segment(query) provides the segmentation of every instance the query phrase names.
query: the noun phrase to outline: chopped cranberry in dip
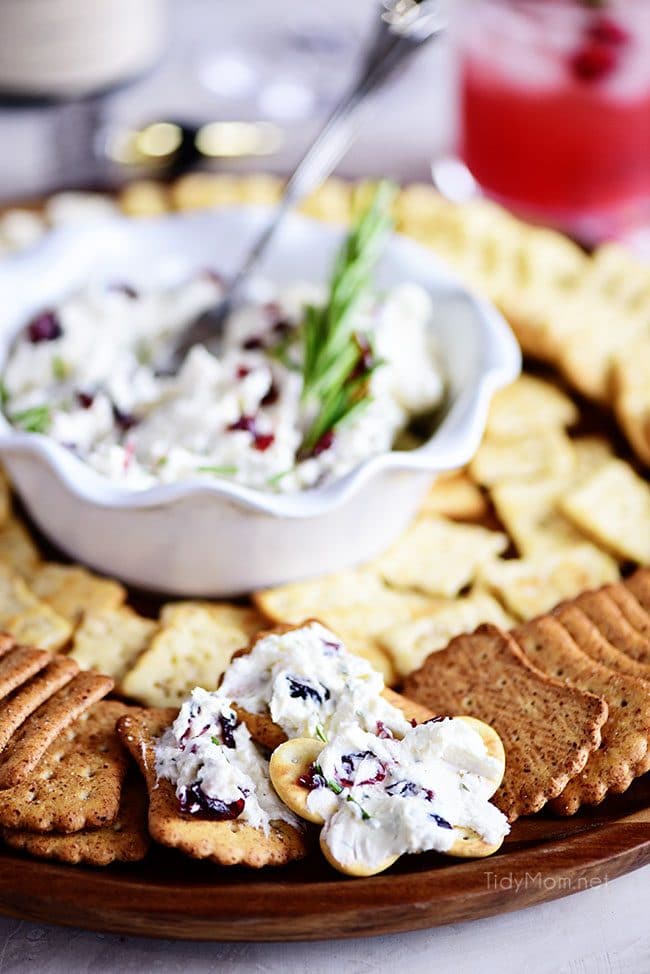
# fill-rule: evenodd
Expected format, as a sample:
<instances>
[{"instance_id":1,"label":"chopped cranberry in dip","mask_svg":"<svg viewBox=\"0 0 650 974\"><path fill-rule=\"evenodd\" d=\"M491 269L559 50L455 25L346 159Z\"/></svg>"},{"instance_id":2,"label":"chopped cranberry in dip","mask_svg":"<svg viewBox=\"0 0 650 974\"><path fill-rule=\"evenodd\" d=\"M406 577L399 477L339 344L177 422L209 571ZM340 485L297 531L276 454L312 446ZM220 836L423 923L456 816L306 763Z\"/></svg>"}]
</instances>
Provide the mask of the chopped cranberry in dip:
<instances>
[{"instance_id":1,"label":"chopped cranberry in dip","mask_svg":"<svg viewBox=\"0 0 650 974\"><path fill-rule=\"evenodd\" d=\"M217 821L238 820L268 833L271 821L283 820L297 826L298 820L277 797L270 783L268 771L268 762L252 739L247 728L218 694L196 688L182 707L174 723L157 743L155 750L157 776L171 781L175 788L181 810Z\"/></svg>"},{"instance_id":2,"label":"chopped cranberry in dip","mask_svg":"<svg viewBox=\"0 0 650 974\"><path fill-rule=\"evenodd\" d=\"M308 809L324 820L322 839L336 861L344 866L376 870L399 855L427 851L448 852L458 838L455 826L471 830L489 844L498 845L510 829L506 818L489 800L500 771L500 763L488 755L482 738L471 726L457 719L449 718L440 721L430 721L409 729L401 739L381 738L351 723L340 729L320 752L317 765L300 781L309 788Z\"/></svg>"},{"instance_id":3,"label":"chopped cranberry in dip","mask_svg":"<svg viewBox=\"0 0 650 974\"><path fill-rule=\"evenodd\" d=\"M349 652L333 633L318 623L312 622L284 633L272 633L257 641L251 652L234 659L226 671L219 691L229 703L234 701L244 709L252 713L269 715L288 737L316 737L323 740L341 726L349 722L360 723L364 729L375 731L379 725L385 732L402 736L410 726L401 711L390 704L381 695L384 685L382 675L366 660Z\"/></svg>"},{"instance_id":4,"label":"chopped cranberry in dip","mask_svg":"<svg viewBox=\"0 0 650 974\"><path fill-rule=\"evenodd\" d=\"M65 298L30 321L19 334L2 377L6 414L17 429L49 435L117 485L135 490L181 480L222 478L267 491L297 491L343 475L368 457L389 450L415 417L431 414L443 398L444 380L431 324L434 315L431 297L416 284L404 283L380 295L371 290L359 299L350 315L349 327L359 350L359 368L369 370L364 405L305 445L306 434L315 421L315 406L302 398L304 353L301 328L307 306L324 306L328 288L302 283L280 288L258 280L254 297L230 315L219 350L193 347L176 377L164 373L173 338L220 298L222 284L202 273L167 288L96 283Z\"/></svg>"}]
</instances>

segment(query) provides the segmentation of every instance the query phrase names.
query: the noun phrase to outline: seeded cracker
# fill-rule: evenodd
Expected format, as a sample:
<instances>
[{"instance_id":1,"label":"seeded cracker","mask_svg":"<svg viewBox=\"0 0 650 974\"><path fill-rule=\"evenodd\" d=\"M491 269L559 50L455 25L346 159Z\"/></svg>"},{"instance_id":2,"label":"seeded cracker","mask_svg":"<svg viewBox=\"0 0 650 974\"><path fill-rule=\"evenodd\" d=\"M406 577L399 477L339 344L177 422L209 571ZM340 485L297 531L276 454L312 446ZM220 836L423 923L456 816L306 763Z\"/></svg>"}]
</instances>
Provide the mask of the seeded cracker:
<instances>
[{"instance_id":1,"label":"seeded cracker","mask_svg":"<svg viewBox=\"0 0 650 974\"><path fill-rule=\"evenodd\" d=\"M484 625L473 634L456 637L445 650L431 655L419 670L406 678L404 693L439 714L469 714L492 726L502 740L506 754L506 772L503 782L493 801L513 822L519 816L533 814L562 792L569 781L583 769L590 755L600 744L602 726L607 716L607 706L601 698L557 682L533 666L512 638L492 625Z\"/></svg>"},{"instance_id":2,"label":"seeded cracker","mask_svg":"<svg viewBox=\"0 0 650 974\"><path fill-rule=\"evenodd\" d=\"M561 623L583 652L598 662L619 673L627 674L648 681L650 680L650 665L638 661L625 653L612 644L590 618L575 603L567 603L554 610L553 615ZM648 690L650 693L650 682L648 683Z\"/></svg>"},{"instance_id":3,"label":"seeded cracker","mask_svg":"<svg viewBox=\"0 0 650 974\"><path fill-rule=\"evenodd\" d=\"M100 577L79 566L46 563L39 566L29 579L29 586L34 594L49 605L64 618L74 624L78 623L84 613L106 609L114 609L123 603L126 597L126 591L121 584L110 579Z\"/></svg>"},{"instance_id":4,"label":"seeded cracker","mask_svg":"<svg viewBox=\"0 0 650 974\"><path fill-rule=\"evenodd\" d=\"M146 783L149 794L149 831L154 841L176 849L194 858L208 859L222 866L243 865L255 868L270 865L281 865L303 857L307 851L307 843L304 835L288 823L279 821L271 824L269 835L245 823L234 821L216 821L181 812L172 782L156 778L154 747L155 741L176 717L177 709L151 709L147 710L134 710L118 721L118 731L123 742L138 765Z\"/></svg>"},{"instance_id":5,"label":"seeded cracker","mask_svg":"<svg viewBox=\"0 0 650 974\"><path fill-rule=\"evenodd\" d=\"M624 461L613 459L567 494L560 501L562 511L582 530L597 542L620 557L644 564L650 563L650 486Z\"/></svg>"},{"instance_id":6,"label":"seeded cracker","mask_svg":"<svg viewBox=\"0 0 650 974\"><path fill-rule=\"evenodd\" d=\"M582 805L597 805L610 793L619 794L627 790L634 778L650 770L650 695L647 683L634 677L617 673L588 657L555 618L545 617L514 630L513 635L532 663L554 678L586 692L596 694L607 702L608 718L602 729L602 745L589 758L583 770L567 786L559 797L552 802L553 810L563 815L574 815Z\"/></svg>"},{"instance_id":7,"label":"seeded cracker","mask_svg":"<svg viewBox=\"0 0 650 974\"><path fill-rule=\"evenodd\" d=\"M184 603L163 608L162 626L122 681L122 691L134 700L156 706L179 706L191 690L197 685L209 690L215 689L234 652L246 644L252 634L263 626L263 619L254 608L215 603Z\"/></svg>"},{"instance_id":8,"label":"seeded cracker","mask_svg":"<svg viewBox=\"0 0 650 974\"><path fill-rule=\"evenodd\" d=\"M0 698L4 698L10 693L45 667L51 659L51 655L46 650L40 650L30 646L16 646L0 658Z\"/></svg>"},{"instance_id":9,"label":"seeded cracker","mask_svg":"<svg viewBox=\"0 0 650 974\"><path fill-rule=\"evenodd\" d=\"M75 662L64 657L55 657L46 667L4 699L0 705L0 750L5 748L14 734L27 718L56 692L72 680L79 670Z\"/></svg>"},{"instance_id":10,"label":"seeded cracker","mask_svg":"<svg viewBox=\"0 0 650 974\"><path fill-rule=\"evenodd\" d=\"M575 603L592 621L603 635L616 649L642 664L650 667L650 640L635 629L629 622L607 590L603 589L597 592L586 592L577 597Z\"/></svg>"},{"instance_id":11,"label":"seeded cracker","mask_svg":"<svg viewBox=\"0 0 650 974\"><path fill-rule=\"evenodd\" d=\"M20 784L31 775L46 751L57 739L65 729L113 688L112 678L93 673L80 673L53 695L28 717L0 755L0 789L9 789Z\"/></svg>"},{"instance_id":12,"label":"seeded cracker","mask_svg":"<svg viewBox=\"0 0 650 974\"><path fill-rule=\"evenodd\" d=\"M113 677L119 689L122 679L149 645L158 628L157 622L140 616L127 606L120 606L116 608L90 611L86 613L80 625L74 634L73 643L69 656L77 662L82 669L94 669Z\"/></svg>"},{"instance_id":13,"label":"seeded cracker","mask_svg":"<svg viewBox=\"0 0 650 974\"><path fill-rule=\"evenodd\" d=\"M77 832L86 828L103 828L114 823L118 815L121 790L128 763L126 754L115 732L116 720L129 711L127 705L114 701L100 701L58 734L27 781L0 794L0 823L3 827L34 832Z\"/></svg>"},{"instance_id":14,"label":"seeded cracker","mask_svg":"<svg viewBox=\"0 0 650 974\"><path fill-rule=\"evenodd\" d=\"M509 543L505 534L474 525L458 524L441 518L419 517L394 544L368 567L375 571L393 588L418 590L433 596L452 597L474 580L481 565L489 562L505 551Z\"/></svg>"},{"instance_id":15,"label":"seeded cracker","mask_svg":"<svg viewBox=\"0 0 650 974\"><path fill-rule=\"evenodd\" d=\"M7 829L2 830L2 838L7 845L39 858L52 859L71 864L81 863L94 866L104 866L116 862L139 862L146 856L150 843L147 827L147 798L141 781L133 779L125 784L117 818L113 824L103 828L82 830L71 834L39 833Z\"/></svg>"}]
</instances>

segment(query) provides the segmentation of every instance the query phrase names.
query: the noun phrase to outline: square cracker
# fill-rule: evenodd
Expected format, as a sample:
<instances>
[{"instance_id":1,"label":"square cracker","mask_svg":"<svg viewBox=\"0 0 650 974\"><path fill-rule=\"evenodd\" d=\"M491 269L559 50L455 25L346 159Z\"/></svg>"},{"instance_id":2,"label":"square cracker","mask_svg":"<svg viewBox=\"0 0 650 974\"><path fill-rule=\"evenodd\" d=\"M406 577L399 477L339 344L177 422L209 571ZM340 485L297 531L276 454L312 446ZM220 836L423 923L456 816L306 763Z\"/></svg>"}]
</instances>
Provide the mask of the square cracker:
<instances>
[{"instance_id":1,"label":"square cracker","mask_svg":"<svg viewBox=\"0 0 650 974\"><path fill-rule=\"evenodd\" d=\"M426 496L420 511L420 516L440 516L462 521L479 520L487 515L489 508L485 498L481 490L463 470L448 476L441 475L434 483Z\"/></svg>"},{"instance_id":2,"label":"square cracker","mask_svg":"<svg viewBox=\"0 0 650 974\"><path fill-rule=\"evenodd\" d=\"M584 544L556 552L542 553L529 558L494 561L481 568L480 579L505 605L508 610L521 619L529 619L546 612L559 603L575 596L583 590L618 579L619 571L616 562L591 544Z\"/></svg>"},{"instance_id":3,"label":"square cracker","mask_svg":"<svg viewBox=\"0 0 650 974\"><path fill-rule=\"evenodd\" d=\"M486 430L487 436L507 438L540 432L552 427L562 428L574 425L579 417L579 412L573 400L552 383L527 374L522 374L517 380L496 393L490 406Z\"/></svg>"},{"instance_id":4,"label":"square cracker","mask_svg":"<svg viewBox=\"0 0 650 974\"><path fill-rule=\"evenodd\" d=\"M269 865L281 865L304 856L307 850L305 835L288 823L282 821L272 822L268 836L261 830L239 821L219 821L182 812L172 783L165 779L156 779L154 743L177 716L177 709L166 709L133 710L118 721L118 731L123 742L138 765L143 776L149 793L149 808L148 821L150 836L160 844L174 848L194 858L208 859L220 865L243 865L256 868Z\"/></svg>"},{"instance_id":5,"label":"square cracker","mask_svg":"<svg viewBox=\"0 0 650 974\"><path fill-rule=\"evenodd\" d=\"M125 783L117 817L112 825L97 829L85 829L70 834L40 833L8 829L2 829L2 837L5 843L12 848L20 850L38 858L50 859L72 864L81 863L94 866L104 866L116 862L131 862L140 861L146 856L150 843L147 827L147 797L141 782L134 778Z\"/></svg>"},{"instance_id":6,"label":"square cracker","mask_svg":"<svg viewBox=\"0 0 650 974\"><path fill-rule=\"evenodd\" d=\"M601 747L590 756L584 768L552 803L553 809L563 815L574 815L583 804L597 805L610 793L620 794L626 790L635 778L650 769L650 697L648 683L635 677L618 673L590 658L582 651L557 619L548 616L533 621L513 631L513 636L533 664L554 679L562 681L575 688L602 698L608 705L608 718L602 729Z\"/></svg>"},{"instance_id":7,"label":"square cracker","mask_svg":"<svg viewBox=\"0 0 650 974\"><path fill-rule=\"evenodd\" d=\"M51 563L40 564L29 578L29 587L34 594L72 624L77 624L85 612L117 608L125 601L126 591L122 585L116 581L98 576L80 566Z\"/></svg>"},{"instance_id":8,"label":"square cracker","mask_svg":"<svg viewBox=\"0 0 650 974\"><path fill-rule=\"evenodd\" d=\"M116 721L130 709L118 701L100 701L61 732L47 750L28 780L17 786L0 793L0 823L3 827L34 832L77 832L86 828L102 828L112 824L118 815L122 784L127 768L127 756L115 732Z\"/></svg>"},{"instance_id":9,"label":"square cracker","mask_svg":"<svg viewBox=\"0 0 650 974\"><path fill-rule=\"evenodd\" d=\"M490 625L484 625L473 634L459 636L445 649L429 656L421 668L406 678L404 692L436 713L474 716L491 725L501 738L506 752L506 774L493 800L511 821L522 815L533 814L561 793L571 779L583 769L590 755L600 745L600 730L607 716L607 707L601 698L552 679L531 664L521 649L509 635Z\"/></svg>"},{"instance_id":10,"label":"square cracker","mask_svg":"<svg viewBox=\"0 0 650 974\"><path fill-rule=\"evenodd\" d=\"M433 596L453 597L474 580L481 565L492 560L505 551L509 543L507 535L475 525L460 524L440 518L420 517L406 530L390 548L366 567L376 571L392 588L417 590Z\"/></svg>"},{"instance_id":11,"label":"square cracker","mask_svg":"<svg viewBox=\"0 0 650 974\"><path fill-rule=\"evenodd\" d=\"M72 649L68 655L77 662L82 669L94 669L113 677L119 689L124 676L133 666L140 655L146 650L158 628L156 621L140 616L127 606L118 605L118 607L90 611L85 614L74 635Z\"/></svg>"},{"instance_id":12,"label":"square cracker","mask_svg":"<svg viewBox=\"0 0 650 974\"><path fill-rule=\"evenodd\" d=\"M474 591L468 596L442 604L430 613L415 620L399 624L384 631L379 638L381 644L389 653L400 676L404 676L421 666L430 654L445 648L452 638L462 634L471 632L483 623L491 623L507 630L515 621L505 612L500 604L486 592Z\"/></svg>"},{"instance_id":13,"label":"square cracker","mask_svg":"<svg viewBox=\"0 0 650 974\"><path fill-rule=\"evenodd\" d=\"M498 516L516 545L518 552L525 557L546 552L560 551L586 542L586 538L558 508L558 503L566 487L566 481L563 477L530 483L517 481L500 483L491 489L490 495Z\"/></svg>"},{"instance_id":14,"label":"square cracker","mask_svg":"<svg viewBox=\"0 0 650 974\"><path fill-rule=\"evenodd\" d=\"M650 691L650 665L633 658L610 642L603 633L575 602L568 602L553 610L553 616L558 619L581 650L588 656L616 672L630 675L648 681L648 687Z\"/></svg>"},{"instance_id":15,"label":"square cracker","mask_svg":"<svg viewBox=\"0 0 650 974\"><path fill-rule=\"evenodd\" d=\"M0 563L0 628L10 633L21 643L51 650L58 650L68 642L72 629L70 623L57 613L48 605L38 599L28 588L21 576L4 564Z\"/></svg>"},{"instance_id":16,"label":"square cracker","mask_svg":"<svg viewBox=\"0 0 650 974\"><path fill-rule=\"evenodd\" d=\"M503 438L489 437L483 440L469 467L470 474L476 482L483 486L490 487L502 482L554 478L571 475L575 465L575 456L571 441L564 431L556 428L548 428L537 432L516 437Z\"/></svg>"},{"instance_id":17,"label":"square cracker","mask_svg":"<svg viewBox=\"0 0 650 974\"><path fill-rule=\"evenodd\" d=\"M429 611L440 602L417 592L393 590L378 574L368 567L364 567L257 592L253 597L256 604L268 619L274 622L297 625L310 618L318 618L341 637L351 651L369 660L384 676L385 682L389 685L395 682L395 673L388 656L379 641L379 635L391 626L417 617Z\"/></svg>"},{"instance_id":18,"label":"square cracker","mask_svg":"<svg viewBox=\"0 0 650 974\"><path fill-rule=\"evenodd\" d=\"M621 460L612 459L562 498L560 504L562 511L574 524L597 542L620 557L644 564L650 562L650 486L638 476L630 465Z\"/></svg>"},{"instance_id":19,"label":"square cracker","mask_svg":"<svg viewBox=\"0 0 650 974\"><path fill-rule=\"evenodd\" d=\"M33 772L46 751L65 729L113 688L112 678L93 673L81 673L74 677L59 690L54 693L27 718L0 754L0 789L12 788L19 784Z\"/></svg>"},{"instance_id":20,"label":"square cracker","mask_svg":"<svg viewBox=\"0 0 650 974\"><path fill-rule=\"evenodd\" d=\"M234 652L246 644L252 634L264 626L264 621L255 608L215 603L183 603L164 608L162 615L163 625L130 670L124 675L121 685L124 694L140 702L156 706L179 706L191 690L197 685L209 690L215 689Z\"/></svg>"},{"instance_id":21,"label":"square cracker","mask_svg":"<svg viewBox=\"0 0 650 974\"><path fill-rule=\"evenodd\" d=\"M0 751L5 748L14 734L28 717L60 689L70 682L79 671L77 664L66 657L56 656L32 678L13 691L9 696L2 700L0 707Z\"/></svg>"},{"instance_id":22,"label":"square cracker","mask_svg":"<svg viewBox=\"0 0 650 974\"><path fill-rule=\"evenodd\" d=\"M606 639L617 649L632 659L650 666L650 638L636 630L626 617L610 594L613 585L596 592L584 592L576 598L575 605L583 611L596 626Z\"/></svg>"},{"instance_id":23,"label":"square cracker","mask_svg":"<svg viewBox=\"0 0 650 974\"><path fill-rule=\"evenodd\" d=\"M11 515L0 523L0 561L7 566L26 578L30 577L40 562L40 554L27 529L23 522L15 516Z\"/></svg>"}]
</instances>

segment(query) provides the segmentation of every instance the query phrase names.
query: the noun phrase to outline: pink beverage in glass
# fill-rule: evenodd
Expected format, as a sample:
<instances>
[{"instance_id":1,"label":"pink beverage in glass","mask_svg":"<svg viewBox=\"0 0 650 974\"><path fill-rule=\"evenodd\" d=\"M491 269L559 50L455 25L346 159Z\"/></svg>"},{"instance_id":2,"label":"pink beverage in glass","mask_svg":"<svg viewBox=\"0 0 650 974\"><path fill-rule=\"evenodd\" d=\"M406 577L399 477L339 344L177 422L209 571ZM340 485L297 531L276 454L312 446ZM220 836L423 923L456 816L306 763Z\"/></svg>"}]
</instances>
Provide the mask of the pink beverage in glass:
<instances>
[{"instance_id":1,"label":"pink beverage in glass","mask_svg":"<svg viewBox=\"0 0 650 974\"><path fill-rule=\"evenodd\" d=\"M650 223L650 0L465 0L463 21L459 23L461 87L461 156L484 191L520 214L559 227L587 243L621 236L644 223Z\"/></svg>"}]
</instances>

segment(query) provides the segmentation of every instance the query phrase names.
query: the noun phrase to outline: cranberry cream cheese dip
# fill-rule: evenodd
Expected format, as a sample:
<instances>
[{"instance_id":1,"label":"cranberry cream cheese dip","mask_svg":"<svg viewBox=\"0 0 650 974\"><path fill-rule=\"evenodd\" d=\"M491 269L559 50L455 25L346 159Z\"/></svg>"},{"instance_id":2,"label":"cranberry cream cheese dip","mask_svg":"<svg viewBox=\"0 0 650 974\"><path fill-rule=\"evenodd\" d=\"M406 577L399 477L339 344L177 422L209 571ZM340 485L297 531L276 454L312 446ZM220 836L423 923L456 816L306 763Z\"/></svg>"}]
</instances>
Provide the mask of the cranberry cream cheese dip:
<instances>
[{"instance_id":1,"label":"cranberry cream cheese dip","mask_svg":"<svg viewBox=\"0 0 650 974\"><path fill-rule=\"evenodd\" d=\"M445 382L433 329L435 309L428 291L413 283L403 282L379 293L372 284L372 269L383 247L389 223L380 197L344 241L328 286L299 281L280 288L267 279L254 281L248 298L232 312L215 348L193 346L176 376L164 371L176 338L199 316L219 301L223 290L218 274L203 272L168 287L143 287L117 281L90 284L36 315L18 334L3 375L4 409L11 423L19 430L46 434L66 447L115 484L136 490L182 480L223 478L265 491L288 492L311 487L341 476L368 458L414 440L404 435L415 418L431 415L443 398Z\"/></svg>"}]
</instances>

